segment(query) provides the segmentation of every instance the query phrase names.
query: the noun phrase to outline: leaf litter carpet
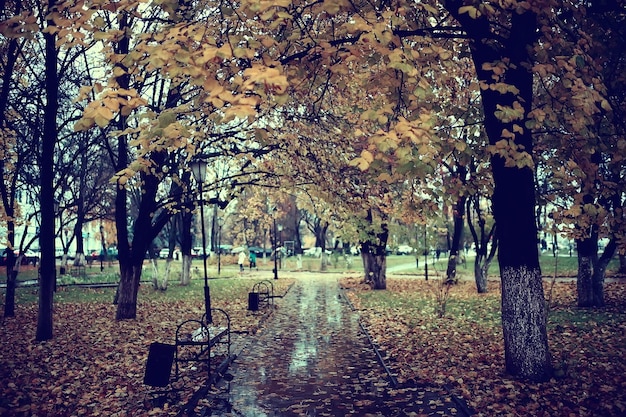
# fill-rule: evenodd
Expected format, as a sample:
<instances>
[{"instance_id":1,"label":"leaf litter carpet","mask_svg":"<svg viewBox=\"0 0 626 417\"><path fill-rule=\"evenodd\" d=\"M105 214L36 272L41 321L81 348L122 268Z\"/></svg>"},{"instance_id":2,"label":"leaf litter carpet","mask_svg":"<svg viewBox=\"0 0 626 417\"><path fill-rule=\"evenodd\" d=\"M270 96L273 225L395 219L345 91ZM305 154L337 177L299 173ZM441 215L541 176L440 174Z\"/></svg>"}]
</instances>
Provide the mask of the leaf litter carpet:
<instances>
[{"instance_id":1,"label":"leaf litter carpet","mask_svg":"<svg viewBox=\"0 0 626 417\"><path fill-rule=\"evenodd\" d=\"M312 275L298 279L285 298L276 303L276 310L266 329L244 348L229 370L235 378L230 382L223 380L204 402L201 415L258 417L277 416L463 416L469 415L446 392L420 387L393 387L388 375L377 359L376 353L359 325L358 316L340 295L336 276Z\"/></svg>"}]
</instances>

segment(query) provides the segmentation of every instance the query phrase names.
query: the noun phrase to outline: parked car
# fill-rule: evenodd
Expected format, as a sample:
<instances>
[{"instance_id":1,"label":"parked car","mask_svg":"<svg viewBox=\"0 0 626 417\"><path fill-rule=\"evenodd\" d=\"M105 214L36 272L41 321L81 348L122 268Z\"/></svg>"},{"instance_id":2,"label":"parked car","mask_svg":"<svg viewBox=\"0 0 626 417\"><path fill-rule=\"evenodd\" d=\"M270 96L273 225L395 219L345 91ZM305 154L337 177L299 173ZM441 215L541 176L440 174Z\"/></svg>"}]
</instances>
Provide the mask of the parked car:
<instances>
[{"instance_id":1,"label":"parked car","mask_svg":"<svg viewBox=\"0 0 626 417\"><path fill-rule=\"evenodd\" d=\"M159 258L164 259L168 258L169 254L169 248L164 248L159 251ZM174 249L173 254L173 259L178 260L180 255L180 251L178 249ZM202 255L201 250L201 248L198 248L200 252L199 254L200 256ZM193 248L192 251L192 256L194 256L193 253Z\"/></svg>"},{"instance_id":2,"label":"parked car","mask_svg":"<svg viewBox=\"0 0 626 417\"><path fill-rule=\"evenodd\" d=\"M320 247L313 247L311 248L306 249L303 251L303 255L308 256L317 257L317 258L321 257L322 252L322 248ZM332 254L331 250L326 249L325 252L328 255Z\"/></svg>"},{"instance_id":3,"label":"parked car","mask_svg":"<svg viewBox=\"0 0 626 417\"><path fill-rule=\"evenodd\" d=\"M31 265L35 266L39 263L40 259L40 254L29 250L24 253L21 264L24 265ZM2 254L1 265L7 265L7 254L6 249ZM15 250L13 255L17 258L19 255L19 251Z\"/></svg>"},{"instance_id":4,"label":"parked car","mask_svg":"<svg viewBox=\"0 0 626 417\"><path fill-rule=\"evenodd\" d=\"M408 255L414 252L414 248L410 246L406 245L399 245L395 252L398 255Z\"/></svg>"},{"instance_id":5,"label":"parked car","mask_svg":"<svg viewBox=\"0 0 626 417\"><path fill-rule=\"evenodd\" d=\"M192 258L198 257L197 258L203 259L205 251L204 251L202 247L198 246L199 247L193 247L191 252ZM210 249L206 247L206 255L208 259L210 256Z\"/></svg>"}]
</instances>

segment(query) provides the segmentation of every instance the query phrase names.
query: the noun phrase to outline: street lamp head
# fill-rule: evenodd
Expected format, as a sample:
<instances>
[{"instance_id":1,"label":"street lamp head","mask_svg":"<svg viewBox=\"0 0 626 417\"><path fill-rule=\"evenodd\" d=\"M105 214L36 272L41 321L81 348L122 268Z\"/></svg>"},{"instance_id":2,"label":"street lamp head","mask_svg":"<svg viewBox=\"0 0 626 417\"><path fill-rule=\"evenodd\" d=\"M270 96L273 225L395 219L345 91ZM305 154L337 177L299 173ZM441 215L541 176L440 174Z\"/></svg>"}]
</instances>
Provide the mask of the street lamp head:
<instances>
[{"instance_id":1,"label":"street lamp head","mask_svg":"<svg viewBox=\"0 0 626 417\"><path fill-rule=\"evenodd\" d=\"M194 159L190 164L191 169L194 177L196 181L203 184L206 178L207 162L201 159Z\"/></svg>"}]
</instances>

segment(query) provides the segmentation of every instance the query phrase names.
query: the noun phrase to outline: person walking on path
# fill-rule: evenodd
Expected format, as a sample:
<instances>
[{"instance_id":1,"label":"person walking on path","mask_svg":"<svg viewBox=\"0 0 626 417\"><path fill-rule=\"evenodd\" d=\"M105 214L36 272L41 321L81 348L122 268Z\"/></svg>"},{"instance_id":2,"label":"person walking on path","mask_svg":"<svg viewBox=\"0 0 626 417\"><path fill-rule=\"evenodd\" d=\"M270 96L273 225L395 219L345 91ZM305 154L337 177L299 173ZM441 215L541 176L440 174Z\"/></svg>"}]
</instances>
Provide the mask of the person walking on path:
<instances>
[{"instance_id":1,"label":"person walking on path","mask_svg":"<svg viewBox=\"0 0 626 417\"><path fill-rule=\"evenodd\" d=\"M246 258L246 256L245 251L241 251L239 254L238 259L238 263L240 271L241 272L245 271L244 270L244 265Z\"/></svg>"},{"instance_id":2,"label":"person walking on path","mask_svg":"<svg viewBox=\"0 0 626 417\"><path fill-rule=\"evenodd\" d=\"M352 311L339 290L336 276L303 274L280 302L265 330L244 348L233 363L230 371L235 378L230 382L222 381L221 388L226 394L227 414L218 409L220 402L216 398L208 415L232 415L251 417L321 415L344 416L380 416L429 415L464 416L469 415L455 408L451 398L443 392L414 387L397 387L378 361L377 355L360 326L358 314Z\"/></svg>"},{"instance_id":3,"label":"person walking on path","mask_svg":"<svg viewBox=\"0 0 626 417\"><path fill-rule=\"evenodd\" d=\"M256 263L256 261L257 257L255 252L251 251L249 257L249 267L251 271L254 268L258 270Z\"/></svg>"}]
</instances>

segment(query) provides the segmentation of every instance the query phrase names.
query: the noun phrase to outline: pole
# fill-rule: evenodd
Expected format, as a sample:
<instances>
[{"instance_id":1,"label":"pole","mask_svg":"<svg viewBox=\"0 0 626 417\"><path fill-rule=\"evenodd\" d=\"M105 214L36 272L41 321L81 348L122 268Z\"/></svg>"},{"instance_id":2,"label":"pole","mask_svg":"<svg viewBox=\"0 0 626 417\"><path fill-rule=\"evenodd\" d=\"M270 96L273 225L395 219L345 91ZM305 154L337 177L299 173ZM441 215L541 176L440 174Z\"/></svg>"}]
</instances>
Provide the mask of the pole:
<instances>
[{"instance_id":1,"label":"pole","mask_svg":"<svg viewBox=\"0 0 626 417\"><path fill-rule=\"evenodd\" d=\"M278 255L277 248L278 250L277 234L276 219L274 215L273 219L274 237L274 279L276 280L278 279L278 275L277 260Z\"/></svg>"},{"instance_id":2,"label":"pole","mask_svg":"<svg viewBox=\"0 0 626 417\"><path fill-rule=\"evenodd\" d=\"M101 221L100 228L100 234L102 246L102 251L100 257L100 269L101 273L103 272L104 268L103 263L105 254L106 254L104 233L104 228Z\"/></svg>"},{"instance_id":3,"label":"pole","mask_svg":"<svg viewBox=\"0 0 626 417\"><path fill-rule=\"evenodd\" d=\"M211 307L210 294L210 290L208 284L207 262L206 249L206 238L204 216L203 184L201 180L199 183L200 196L201 210L201 228L203 252L204 276L204 296L205 306L206 320L207 324L212 323Z\"/></svg>"},{"instance_id":4,"label":"pole","mask_svg":"<svg viewBox=\"0 0 626 417\"><path fill-rule=\"evenodd\" d=\"M428 281L428 266L427 262L428 258L428 253L426 235L426 226L424 226L424 248L425 268L425 280Z\"/></svg>"},{"instance_id":5,"label":"pole","mask_svg":"<svg viewBox=\"0 0 626 417\"><path fill-rule=\"evenodd\" d=\"M219 221L218 219L218 246L217 250L218 262L218 275L220 275L221 271L221 228L222 228L220 219Z\"/></svg>"}]
</instances>

